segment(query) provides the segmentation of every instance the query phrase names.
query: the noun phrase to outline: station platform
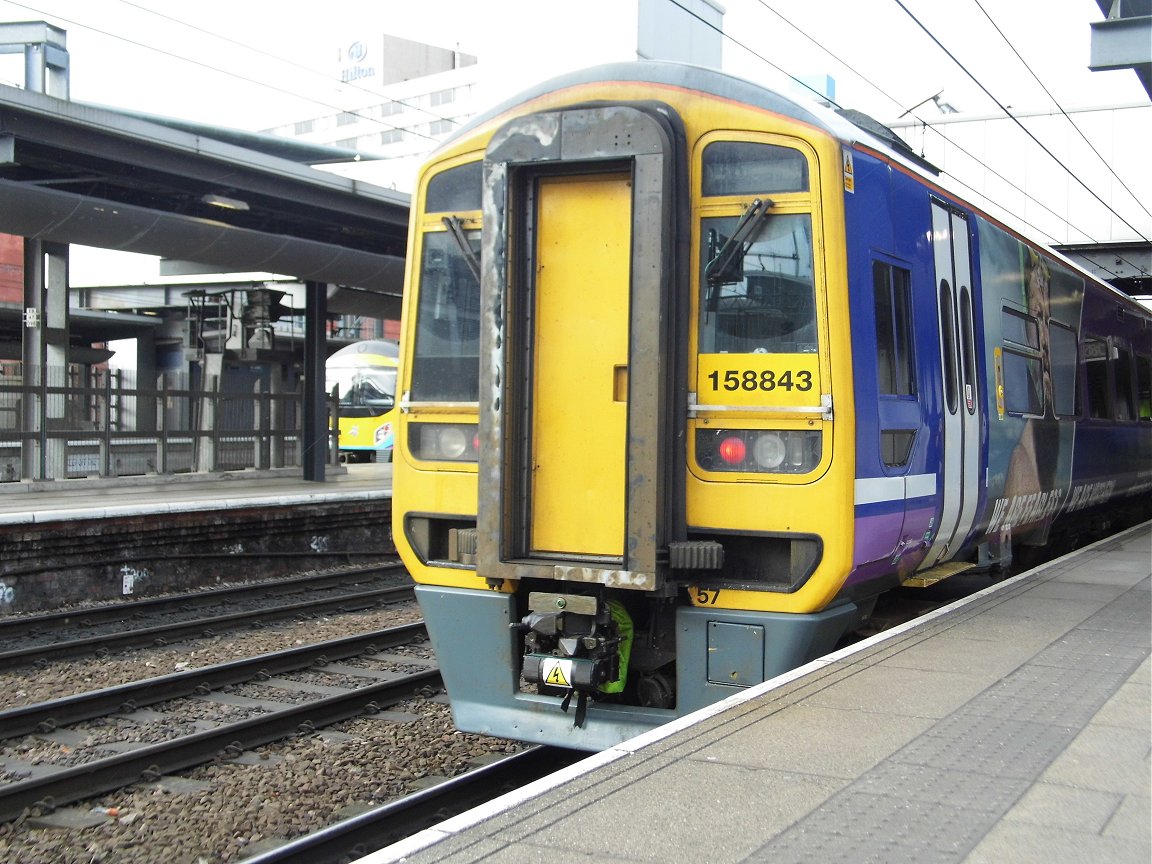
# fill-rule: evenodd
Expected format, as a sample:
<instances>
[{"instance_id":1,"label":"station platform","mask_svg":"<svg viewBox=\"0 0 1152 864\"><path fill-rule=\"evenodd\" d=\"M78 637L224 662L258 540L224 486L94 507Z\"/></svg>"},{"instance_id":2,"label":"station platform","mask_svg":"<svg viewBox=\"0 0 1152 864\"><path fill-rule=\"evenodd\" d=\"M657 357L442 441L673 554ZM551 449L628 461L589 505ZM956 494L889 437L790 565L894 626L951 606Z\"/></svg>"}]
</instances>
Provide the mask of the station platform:
<instances>
[{"instance_id":1,"label":"station platform","mask_svg":"<svg viewBox=\"0 0 1152 864\"><path fill-rule=\"evenodd\" d=\"M0 615L51 611L71 605L130 599L191 591L231 582L275 579L310 568L355 565L396 556L390 533L392 465L386 462L329 467L323 481L305 481L299 469L205 474L160 475L0 484Z\"/></svg>"},{"instance_id":2,"label":"station platform","mask_svg":"<svg viewBox=\"0 0 1152 864\"><path fill-rule=\"evenodd\" d=\"M1148 522L739 694L723 702L585 759L574 766L359 860L358 864L575 861L620 862L917 862L1043 862L1146 863L1152 859L1152 645L1152 524Z\"/></svg>"},{"instance_id":3,"label":"station platform","mask_svg":"<svg viewBox=\"0 0 1152 864\"><path fill-rule=\"evenodd\" d=\"M128 517L144 515L253 508L273 503L282 506L391 497L392 463L358 463L327 467L324 481L304 481L299 469L198 474L149 475L111 478L0 484L0 526Z\"/></svg>"}]
</instances>

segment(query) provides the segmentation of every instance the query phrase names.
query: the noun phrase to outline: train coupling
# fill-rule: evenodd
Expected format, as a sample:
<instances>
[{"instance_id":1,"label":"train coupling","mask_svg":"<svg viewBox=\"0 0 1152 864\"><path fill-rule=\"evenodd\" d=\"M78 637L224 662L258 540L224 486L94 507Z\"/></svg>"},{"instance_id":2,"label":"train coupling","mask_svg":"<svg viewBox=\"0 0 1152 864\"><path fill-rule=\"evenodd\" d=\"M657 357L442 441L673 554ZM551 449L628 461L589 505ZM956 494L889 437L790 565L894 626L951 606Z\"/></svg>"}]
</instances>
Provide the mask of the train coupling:
<instances>
[{"instance_id":1,"label":"train coupling","mask_svg":"<svg viewBox=\"0 0 1152 864\"><path fill-rule=\"evenodd\" d=\"M633 630L631 619L621 603L611 600L599 600L595 597L532 591L528 599L529 614L512 626L523 633L523 657L521 675L527 683L536 685L543 692L563 693L561 708L567 711L573 695L577 696L576 725L582 727L588 698L623 691L626 682Z\"/></svg>"}]
</instances>

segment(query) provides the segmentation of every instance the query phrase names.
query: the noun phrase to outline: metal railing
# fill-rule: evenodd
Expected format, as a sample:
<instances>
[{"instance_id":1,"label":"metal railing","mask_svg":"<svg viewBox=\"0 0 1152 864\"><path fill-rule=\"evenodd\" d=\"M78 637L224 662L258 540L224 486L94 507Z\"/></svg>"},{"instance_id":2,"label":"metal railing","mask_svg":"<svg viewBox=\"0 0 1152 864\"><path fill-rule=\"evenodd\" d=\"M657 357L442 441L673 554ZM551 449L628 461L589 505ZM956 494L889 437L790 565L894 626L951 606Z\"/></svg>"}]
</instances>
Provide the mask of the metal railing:
<instances>
[{"instance_id":1,"label":"metal railing","mask_svg":"<svg viewBox=\"0 0 1152 864\"><path fill-rule=\"evenodd\" d=\"M302 392L299 384L291 392L272 392L265 381L242 382L243 392L191 386L185 381L164 381L152 387L131 386L131 374L97 368L84 378L55 369L42 376L32 369L26 376L17 364L0 367L0 483L24 480L46 480L300 467L303 463ZM327 459L337 465L338 403L329 398L330 434Z\"/></svg>"}]
</instances>

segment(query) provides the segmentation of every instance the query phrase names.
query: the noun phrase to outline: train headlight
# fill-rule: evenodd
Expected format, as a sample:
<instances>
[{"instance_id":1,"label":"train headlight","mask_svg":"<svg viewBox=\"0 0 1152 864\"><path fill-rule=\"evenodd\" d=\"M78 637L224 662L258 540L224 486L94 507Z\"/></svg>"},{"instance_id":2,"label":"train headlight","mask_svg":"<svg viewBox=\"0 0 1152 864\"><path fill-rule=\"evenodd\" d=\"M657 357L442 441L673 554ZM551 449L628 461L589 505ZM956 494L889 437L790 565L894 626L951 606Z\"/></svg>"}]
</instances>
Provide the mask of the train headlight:
<instances>
[{"instance_id":1,"label":"train headlight","mask_svg":"<svg viewBox=\"0 0 1152 864\"><path fill-rule=\"evenodd\" d=\"M696 432L696 461L706 471L721 472L803 474L814 470L820 462L822 449L821 432L813 430L697 430Z\"/></svg>"},{"instance_id":2,"label":"train headlight","mask_svg":"<svg viewBox=\"0 0 1152 864\"><path fill-rule=\"evenodd\" d=\"M753 457L758 467L764 470L772 471L778 469L783 463L787 454L785 442L781 434L772 432L755 435L753 447Z\"/></svg>"},{"instance_id":3,"label":"train headlight","mask_svg":"<svg viewBox=\"0 0 1152 864\"><path fill-rule=\"evenodd\" d=\"M428 461L477 462L479 444L477 430L475 424L423 423L416 422L409 424L408 442L410 451L415 458Z\"/></svg>"}]
</instances>

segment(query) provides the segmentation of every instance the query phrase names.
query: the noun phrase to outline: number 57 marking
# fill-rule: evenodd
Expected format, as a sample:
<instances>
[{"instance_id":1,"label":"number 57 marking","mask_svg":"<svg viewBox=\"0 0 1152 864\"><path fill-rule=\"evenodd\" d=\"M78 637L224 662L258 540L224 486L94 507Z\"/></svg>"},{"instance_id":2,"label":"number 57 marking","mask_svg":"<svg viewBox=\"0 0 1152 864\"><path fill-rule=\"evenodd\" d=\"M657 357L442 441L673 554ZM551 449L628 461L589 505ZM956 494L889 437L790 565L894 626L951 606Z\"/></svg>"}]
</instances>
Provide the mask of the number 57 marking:
<instances>
[{"instance_id":1,"label":"number 57 marking","mask_svg":"<svg viewBox=\"0 0 1152 864\"><path fill-rule=\"evenodd\" d=\"M716 605L720 596L720 590L710 590L702 588L694 588L694 598L696 605Z\"/></svg>"}]
</instances>

